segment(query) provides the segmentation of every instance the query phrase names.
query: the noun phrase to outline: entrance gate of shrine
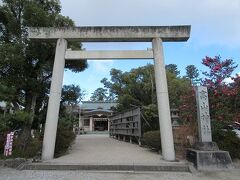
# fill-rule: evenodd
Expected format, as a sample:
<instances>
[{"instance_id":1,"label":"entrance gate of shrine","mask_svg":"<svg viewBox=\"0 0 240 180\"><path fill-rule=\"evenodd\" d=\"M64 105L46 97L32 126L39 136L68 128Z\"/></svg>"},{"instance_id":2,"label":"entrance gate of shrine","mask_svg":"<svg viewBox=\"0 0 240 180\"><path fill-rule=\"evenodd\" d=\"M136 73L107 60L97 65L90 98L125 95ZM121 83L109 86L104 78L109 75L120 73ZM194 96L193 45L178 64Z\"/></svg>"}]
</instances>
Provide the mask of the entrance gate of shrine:
<instances>
[{"instance_id":1,"label":"entrance gate of shrine","mask_svg":"<svg viewBox=\"0 0 240 180\"><path fill-rule=\"evenodd\" d=\"M36 40L53 40L57 41L52 78L47 114L44 134L42 154L42 160L46 160L53 159L54 155L57 128L60 102L64 70L65 60L94 59L154 59L154 65L156 85L158 108L160 128L163 159L170 161L175 161L175 153L173 139L168 92L162 42L172 42L187 41L190 36L190 26L122 26L113 27L109 26L107 27L85 27L63 28L29 28L29 39ZM67 50L67 41L92 42L152 42L152 50L117 51L77 51Z\"/></svg>"}]
</instances>

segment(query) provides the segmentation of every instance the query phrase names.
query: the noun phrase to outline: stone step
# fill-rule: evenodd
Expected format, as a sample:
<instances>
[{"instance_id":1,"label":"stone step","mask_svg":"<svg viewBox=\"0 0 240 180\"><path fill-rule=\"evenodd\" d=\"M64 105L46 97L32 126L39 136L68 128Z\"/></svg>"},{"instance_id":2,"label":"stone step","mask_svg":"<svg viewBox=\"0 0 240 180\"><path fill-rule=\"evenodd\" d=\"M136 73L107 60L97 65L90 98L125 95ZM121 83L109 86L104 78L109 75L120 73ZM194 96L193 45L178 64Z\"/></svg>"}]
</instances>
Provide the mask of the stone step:
<instances>
[{"instance_id":1,"label":"stone step","mask_svg":"<svg viewBox=\"0 0 240 180\"><path fill-rule=\"evenodd\" d=\"M171 163L151 164L143 165L145 164L126 164L122 165L110 164L70 164L48 163L27 163L23 164L17 169L21 170L77 170L98 171L161 171L182 172L190 172L190 167L188 164L184 163L177 163L173 162Z\"/></svg>"}]
</instances>

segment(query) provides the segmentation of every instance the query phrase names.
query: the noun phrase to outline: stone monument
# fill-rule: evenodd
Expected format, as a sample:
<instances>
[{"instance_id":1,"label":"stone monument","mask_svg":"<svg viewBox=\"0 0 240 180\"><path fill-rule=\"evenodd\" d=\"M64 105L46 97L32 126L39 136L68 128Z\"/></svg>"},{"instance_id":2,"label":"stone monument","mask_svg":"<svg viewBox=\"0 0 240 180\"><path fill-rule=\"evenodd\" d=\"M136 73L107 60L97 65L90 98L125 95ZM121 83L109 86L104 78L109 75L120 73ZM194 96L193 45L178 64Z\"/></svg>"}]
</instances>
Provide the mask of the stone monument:
<instances>
[{"instance_id":1,"label":"stone monument","mask_svg":"<svg viewBox=\"0 0 240 180\"><path fill-rule=\"evenodd\" d=\"M195 89L196 99L197 105L198 127L198 132L199 136L198 138L198 142L196 142L193 148L187 149L187 160L193 163L195 167L199 170L223 169L232 167L232 161L229 152L220 150L215 142L212 142L211 125L209 109L208 94L207 87L201 86L196 86Z\"/></svg>"}]
</instances>

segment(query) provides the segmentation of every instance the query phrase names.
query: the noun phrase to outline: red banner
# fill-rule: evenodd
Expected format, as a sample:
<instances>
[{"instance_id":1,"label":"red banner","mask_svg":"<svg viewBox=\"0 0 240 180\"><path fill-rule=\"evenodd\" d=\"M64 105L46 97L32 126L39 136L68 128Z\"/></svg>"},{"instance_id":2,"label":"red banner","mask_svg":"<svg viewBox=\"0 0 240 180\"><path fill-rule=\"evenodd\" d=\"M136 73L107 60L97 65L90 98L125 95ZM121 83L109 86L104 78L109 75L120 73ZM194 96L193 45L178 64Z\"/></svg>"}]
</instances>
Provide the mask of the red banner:
<instances>
[{"instance_id":1,"label":"red banner","mask_svg":"<svg viewBox=\"0 0 240 180\"><path fill-rule=\"evenodd\" d=\"M4 156L8 156L12 155L13 140L14 138L14 132L11 132L7 134L5 146L4 151Z\"/></svg>"}]
</instances>

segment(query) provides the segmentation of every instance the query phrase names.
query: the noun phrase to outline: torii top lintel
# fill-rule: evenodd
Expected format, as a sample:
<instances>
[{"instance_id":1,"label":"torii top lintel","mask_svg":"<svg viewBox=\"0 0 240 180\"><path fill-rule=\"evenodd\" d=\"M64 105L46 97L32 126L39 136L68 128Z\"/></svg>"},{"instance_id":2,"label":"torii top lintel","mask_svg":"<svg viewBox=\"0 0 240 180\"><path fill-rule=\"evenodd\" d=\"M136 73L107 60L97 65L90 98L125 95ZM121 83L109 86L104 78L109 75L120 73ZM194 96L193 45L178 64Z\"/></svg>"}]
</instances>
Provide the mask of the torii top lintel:
<instances>
[{"instance_id":1,"label":"torii top lintel","mask_svg":"<svg viewBox=\"0 0 240 180\"><path fill-rule=\"evenodd\" d=\"M60 38L63 38L69 41L94 42L150 42L154 38L161 38L163 42L186 41L189 39L190 35L191 25L183 25L181 26L99 26L91 27L93 26L85 27L57 28L45 27L40 27L36 28L30 27L28 29L28 35L29 39L42 40L56 40Z\"/></svg>"}]
</instances>

